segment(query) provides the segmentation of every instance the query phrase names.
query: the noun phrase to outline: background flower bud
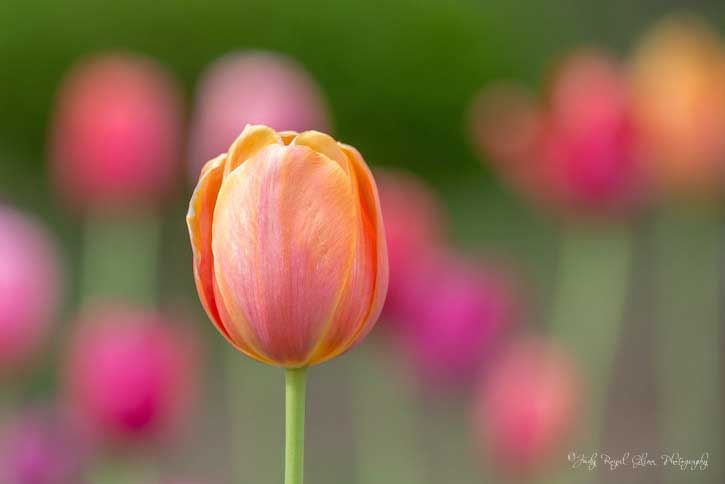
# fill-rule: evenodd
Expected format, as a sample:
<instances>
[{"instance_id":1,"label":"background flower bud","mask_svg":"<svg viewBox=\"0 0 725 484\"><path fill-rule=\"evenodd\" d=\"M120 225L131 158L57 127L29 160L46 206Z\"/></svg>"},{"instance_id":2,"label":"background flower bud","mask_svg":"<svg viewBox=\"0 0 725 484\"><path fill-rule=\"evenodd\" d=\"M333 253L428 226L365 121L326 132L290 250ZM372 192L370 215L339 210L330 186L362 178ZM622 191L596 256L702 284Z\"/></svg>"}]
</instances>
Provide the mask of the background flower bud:
<instances>
[{"instance_id":1,"label":"background flower bud","mask_svg":"<svg viewBox=\"0 0 725 484\"><path fill-rule=\"evenodd\" d=\"M580 386L573 362L558 348L543 340L528 338L513 343L492 367L488 376L479 390L474 409L474 426L482 446L490 452L493 462L504 472L531 472L537 470L565 441L576 420L580 401Z\"/></svg>"},{"instance_id":2,"label":"background flower bud","mask_svg":"<svg viewBox=\"0 0 725 484\"><path fill-rule=\"evenodd\" d=\"M279 133L265 126L247 126L227 154L210 161L204 168L191 202L187 218L194 255L195 277L200 298L215 326L239 351L260 361L284 367L301 367L317 364L341 354L358 342L373 328L384 302L388 279L388 262L380 207L374 179L358 151L319 132Z\"/></svg>"},{"instance_id":3,"label":"background flower bud","mask_svg":"<svg viewBox=\"0 0 725 484\"><path fill-rule=\"evenodd\" d=\"M181 123L181 101L176 83L162 67L149 59L129 54L111 54L81 61L65 78L58 93L51 133L51 156L53 173L57 187L63 196L73 204L86 208L124 208L128 206L155 202L167 194L173 186L179 161L179 150Z\"/></svg>"},{"instance_id":4,"label":"background flower bud","mask_svg":"<svg viewBox=\"0 0 725 484\"><path fill-rule=\"evenodd\" d=\"M196 347L189 335L181 329L175 327L160 314L131 308L115 308L107 307L90 312L81 318L78 330L73 336L66 361L65 388L68 401L81 426L92 436L111 442L129 442L155 440L171 432L188 410L194 398L197 372L197 360Z\"/></svg>"},{"instance_id":5,"label":"background flower bud","mask_svg":"<svg viewBox=\"0 0 725 484\"><path fill-rule=\"evenodd\" d=\"M515 304L512 284L502 272L491 267L465 260L461 257L449 252L421 262L416 276L408 281L410 293L417 302L398 325L400 341L404 352L408 354L424 382L455 385L467 383L480 374L483 363L490 359L493 346L505 328L513 324L515 316Z\"/></svg>"},{"instance_id":6,"label":"background flower bud","mask_svg":"<svg viewBox=\"0 0 725 484\"><path fill-rule=\"evenodd\" d=\"M584 210L605 215L630 209L642 199L643 179L636 155L636 139L628 80L615 60L601 53L584 50L571 55L560 64L551 83L548 114L544 124L542 155L548 158L546 165L551 198L569 210Z\"/></svg>"},{"instance_id":7,"label":"background flower bud","mask_svg":"<svg viewBox=\"0 0 725 484\"><path fill-rule=\"evenodd\" d=\"M616 61L605 54L591 50L579 50L557 65L549 85L546 99L540 103L532 100L525 89L515 84L496 84L483 90L475 100L471 112L472 131L476 145L485 156L492 158L493 167L510 184L534 203L568 214L607 216L627 214L644 203L647 188L637 154L637 134L628 79Z\"/></svg>"},{"instance_id":8,"label":"background flower bud","mask_svg":"<svg viewBox=\"0 0 725 484\"><path fill-rule=\"evenodd\" d=\"M523 86L513 82L500 81L484 88L478 93L471 104L469 118L472 140L480 155L492 162L497 170L516 179L525 175L524 171L530 171L530 163L534 154L535 144L540 132L541 108L531 92Z\"/></svg>"},{"instance_id":9,"label":"background flower bud","mask_svg":"<svg viewBox=\"0 0 725 484\"><path fill-rule=\"evenodd\" d=\"M16 370L30 359L46 339L57 311L60 298L60 271L58 255L48 233L33 219L10 207L0 205L0 374Z\"/></svg>"},{"instance_id":10,"label":"background flower bud","mask_svg":"<svg viewBox=\"0 0 725 484\"><path fill-rule=\"evenodd\" d=\"M721 185L725 176L725 71L725 50L721 40L700 21L687 17L672 17L658 24L642 41L635 54L632 67L638 123L643 134L642 154L652 176L663 190L672 190L689 194L711 193Z\"/></svg>"},{"instance_id":11,"label":"background flower bud","mask_svg":"<svg viewBox=\"0 0 725 484\"><path fill-rule=\"evenodd\" d=\"M268 52L229 53L210 65L202 76L198 89L192 129L191 154L191 176L196 181L203 162L225 152L246 124L263 124L278 130L302 131L312 129L329 132L330 124L327 104L315 80L296 61L282 55Z\"/></svg>"},{"instance_id":12,"label":"background flower bud","mask_svg":"<svg viewBox=\"0 0 725 484\"><path fill-rule=\"evenodd\" d=\"M5 421L0 429L0 482L11 484L75 484L81 481L84 453L80 447L78 437L74 435L69 424L50 411L39 409L31 409Z\"/></svg>"}]
</instances>

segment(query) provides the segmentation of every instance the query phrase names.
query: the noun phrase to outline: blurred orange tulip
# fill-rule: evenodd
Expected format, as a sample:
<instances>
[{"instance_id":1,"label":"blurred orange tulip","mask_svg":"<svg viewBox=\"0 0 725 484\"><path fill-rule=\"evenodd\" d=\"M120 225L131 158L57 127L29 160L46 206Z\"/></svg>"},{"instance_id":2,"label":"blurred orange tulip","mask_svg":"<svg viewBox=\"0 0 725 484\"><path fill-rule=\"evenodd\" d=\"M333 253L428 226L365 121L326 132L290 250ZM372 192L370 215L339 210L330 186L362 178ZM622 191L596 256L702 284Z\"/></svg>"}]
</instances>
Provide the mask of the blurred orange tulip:
<instances>
[{"instance_id":1,"label":"blurred orange tulip","mask_svg":"<svg viewBox=\"0 0 725 484\"><path fill-rule=\"evenodd\" d=\"M251 358L284 368L298 368L318 364L342 354L364 338L376 322L385 298L388 282L388 264L384 231L377 189L372 175L358 151L316 131L278 133L269 127L248 125L228 151L204 165L187 217L194 257L195 280L202 304L218 329L235 348Z\"/></svg>"},{"instance_id":2,"label":"blurred orange tulip","mask_svg":"<svg viewBox=\"0 0 725 484\"><path fill-rule=\"evenodd\" d=\"M633 64L633 80L638 121L644 137L644 159L649 162L652 174L662 189L698 193L704 189L706 193L713 193L725 179L725 49L717 35L696 19L676 17L665 20L645 37L635 56Z\"/></svg>"}]
</instances>

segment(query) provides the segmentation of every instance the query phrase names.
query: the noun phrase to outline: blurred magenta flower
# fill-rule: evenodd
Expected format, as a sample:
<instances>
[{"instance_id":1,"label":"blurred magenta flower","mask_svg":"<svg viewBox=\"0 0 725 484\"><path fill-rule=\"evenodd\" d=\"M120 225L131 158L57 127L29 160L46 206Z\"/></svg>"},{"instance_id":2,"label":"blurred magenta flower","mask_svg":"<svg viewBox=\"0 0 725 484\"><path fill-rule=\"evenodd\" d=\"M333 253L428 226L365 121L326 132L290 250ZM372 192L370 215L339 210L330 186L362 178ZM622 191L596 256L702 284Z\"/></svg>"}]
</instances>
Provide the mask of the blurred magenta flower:
<instances>
[{"instance_id":1,"label":"blurred magenta flower","mask_svg":"<svg viewBox=\"0 0 725 484\"><path fill-rule=\"evenodd\" d=\"M661 191L674 191L697 196L718 194L725 179L725 48L719 36L700 20L689 17L671 17L659 23L643 39L634 56L632 74L635 91L637 119L644 135L642 156Z\"/></svg>"},{"instance_id":2,"label":"blurred magenta flower","mask_svg":"<svg viewBox=\"0 0 725 484\"><path fill-rule=\"evenodd\" d=\"M390 272L388 293L384 308L384 317L393 322L407 318L409 313L416 311L419 302L414 289L420 266L428 259L435 256L444 244L446 227L441 205L436 195L420 180L413 175L402 171L380 170L376 172L386 234Z\"/></svg>"},{"instance_id":3,"label":"blurred magenta flower","mask_svg":"<svg viewBox=\"0 0 725 484\"><path fill-rule=\"evenodd\" d=\"M484 363L490 358L495 343L504 329L514 324L517 314L517 303L511 278L502 271L490 266L469 261L456 254L440 252L437 256L421 261L417 271L407 282L409 294L418 303L407 311L405 318L396 325L396 336L423 381L439 385L459 385L469 382L481 372Z\"/></svg>"},{"instance_id":4,"label":"blurred magenta flower","mask_svg":"<svg viewBox=\"0 0 725 484\"><path fill-rule=\"evenodd\" d=\"M0 482L10 484L77 484L82 482L82 472L84 453L77 437L73 433L70 426L58 416L47 410L35 409L29 410L5 422L0 430Z\"/></svg>"},{"instance_id":5,"label":"blurred magenta flower","mask_svg":"<svg viewBox=\"0 0 725 484\"><path fill-rule=\"evenodd\" d=\"M191 177L196 182L200 170L206 161L226 151L247 124L263 124L279 131L288 130L297 131L316 130L326 132L330 130L329 111L325 100L317 83L296 61L279 54L266 52L229 53L209 66L203 75L198 88L192 127L191 154Z\"/></svg>"},{"instance_id":6,"label":"blurred magenta flower","mask_svg":"<svg viewBox=\"0 0 725 484\"><path fill-rule=\"evenodd\" d=\"M604 54L590 50L581 50L571 55L558 65L550 82L546 103L538 103L530 98L524 88L503 84L484 90L474 102L471 119L474 139L478 147L494 160L494 166L508 182L535 202L568 213L608 216L628 213L643 202L645 190L644 178L636 154L637 140L627 77L616 61Z\"/></svg>"},{"instance_id":7,"label":"blurred magenta flower","mask_svg":"<svg viewBox=\"0 0 725 484\"><path fill-rule=\"evenodd\" d=\"M552 194L563 206L575 211L583 209L606 215L631 209L642 200L643 180L641 168L636 157L636 137L628 82L623 70L614 59L595 51L579 51L569 57L559 66L551 85L548 116L545 121L543 140L544 156L548 158L549 172Z\"/></svg>"},{"instance_id":8,"label":"blurred magenta flower","mask_svg":"<svg viewBox=\"0 0 725 484\"><path fill-rule=\"evenodd\" d=\"M51 131L50 155L55 182L62 195L76 206L93 209L115 209L157 202L172 190L179 165L179 146L181 139L182 110L179 89L174 79L160 65L149 59L135 55L118 53L94 57L78 63L64 79L58 93Z\"/></svg>"},{"instance_id":9,"label":"blurred magenta flower","mask_svg":"<svg viewBox=\"0 0 725 484\"><path fill-rule=\"evenodd\" d=\"M60 282L61 273L58 255L49 234L36 220L10 207L0 205L0 375L17 369L28 362L46 339L57 311L60 300Z\"/></svg>"},{"instance_id":10,"label":"blurred magenta flower","mask_svg":"<svg viewBox=\"0 0 725 484\"><path fill-rule=\"evenodd\" d=\"M474 426L483 448L488 451L493 462L500 471L511 473L530 473L540 469L554 452L558 451L565 442L576 421L580 404L580 381L573 361L560 349L549 342L538 338L530 337L512 343L493 365L479 390L474 409Z\"/></svg>"},{"instance_id":11,"label":"blurred magenta flower","mask_svg":"<svg viewBox=\"0 0 725 484\"><path fill-rule=\"evenodd\" d=\"M198 355L196 345L189 334L158 313L131 308L114 308L108 307L91 311L81 318L78 330L71 341L65 371L65 390L70 409L82 428L94 438L99 438L112 443L127 443L153 441L173 433L176 427L188 412L196 392Z\"/></svg>"}]
</instances>

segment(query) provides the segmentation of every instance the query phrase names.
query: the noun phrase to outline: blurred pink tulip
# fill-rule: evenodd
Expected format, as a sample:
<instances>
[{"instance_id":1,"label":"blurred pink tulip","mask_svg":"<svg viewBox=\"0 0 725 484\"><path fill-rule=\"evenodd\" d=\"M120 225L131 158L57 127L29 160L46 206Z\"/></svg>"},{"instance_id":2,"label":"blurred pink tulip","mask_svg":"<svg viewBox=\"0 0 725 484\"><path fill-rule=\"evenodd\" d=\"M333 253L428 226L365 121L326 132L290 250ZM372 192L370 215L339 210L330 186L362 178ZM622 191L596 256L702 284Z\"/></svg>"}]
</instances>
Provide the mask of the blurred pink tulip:
<instances>
[{"instance_id":1,"label":"blurred pink tulip","mask_svg":"<svg viewBox=\"0 0 725 484\"><path fill-rule=\"evenodd\" d=\"M162 315L130 308L107 308L89 313L81 319L78 332L71 341L66 369L65 386L71 410L83 428L96 437L112 442L152 441L170 434L188 411L195 395L197 371L196 347L189 334L173 326Z\"/></svg>"},{"instance_id":2,"label":"blurred pink tulip","mask_svg":"<svg viewBox=\"0 0 725 484\"><path fill-rule=\"evenodd\" d=\"M434 256L444 244L445 223L440 202L432 191L420 180L410 173L382 170L376 172L387 241L390 275L388 293L384 308L384 316L388 319L394 321L406 318L408 313L414 311L418 303L417 296L411 291L421 264L430 257Z\"/></svg>"},{"instance_id":3,"label":"blurred pink tulip","mask_svg":"<svg viewBox=\"0 0 725 484\"><path fill-rule=\"evenodd\" d=\"M558 348L543 340L530 338L514 343L492 367L488 376L481 387L475 403L474 422L475 428L483 447L491 453L491 459L503 472L518 473L534 472L544 465L548 458L563 445L575 423L580 402L580 386L574 363Z\"/></svg>"},{"instance_id":4,"label":"blurred pink tulip","mask_svg":"<svg viewBox=\"0 0 725 484\"><path fill-rule=\"evenodd\" d=\"M257 124L266 125L278 131L288 130L300 132L310 130L330 132L328 108L318 85L301 65L283 55L265 52L230 53L210 65L201 80L199 85L192 128L191 157L191 178L196 181L203 164L208 160L226 151L247 124Z\"/></svg>"},{"instance_id":5,"label":"blurred pink tulip","mask_svg":"<svg viewBox=\"0 0 725 484\"><path fill-rule=\"evenodd\" d=\"M12 372L28 362L46 339L60 302L60 271L58 255L46 230L36 221L14 209L0 205L0 374Z\"/></svg>"},{"instance_id":6,"label":"blurred pink tulip","mask_svg":"<svg viewBox=\"0 0 725 484\"><path fill-rule=\"evenodd\" d=\"M78 439L73 434L69 426L50 412L39 410L28 411L6 422L0 432L0 482L10 484L77 484L82 481L81 474L84 453L80 447Z\"/></svg>"},{"instance_id":7,"label":"blurred pink tulip","mask_svg":"<svg viewBox=\"0 0 725 484\"><path fill-rule=\"evenodd\" d=\"M64 79L58 94L51 134L51 160L56 184L61 194L73 204L86 208L117 209L157 202L172 190L179 163L179 144L181 140L181 103L178 85L163 68L150 59L128 54L110 54L85 60L74 67Z\"/></svg>"},{"instance_id":8,"label":"blurred pink tulip","mask_svg":"<svg viewBox=\"0 0 725 484\"><path fill-rule=\"evenodd\" d=\"M464 260L458 256L449 253L431 258L422 264L407 283L409 293L418 303L407 312L405 319L397 325L398 333L403 349L424 381L439 385L444 384L458 385L469 382L478 374L489 357L496 341L506 327L512 325L516 315L516 304L512 281L498 270Z\"/></svg>"},{"instance_id":9,"label":"blurred pink tulip","mask_svg":"<svg viewBox=\"0 0 725 484\"><path fill-rule=\"evenodd\" d=\"M586 211L608 215L628 210L641 201L643 186L642 172L636 158L636 141L629 90L626 77L617 62L600 53L589 51L581 51L567 58L560 66L552 82L549 102L550 110L545 121L542 150L547 160L551 197L572 211Z\"/></svg>"},{"instance_id":10,"label":"blurred pink tulip","mask_svg":"<svg viewBox=\"0 0 725 484\"><path fill-rule=\"evenodd\" d=\"M559 65L551 82L546 103L538 104L529 97L526 90L514 84L498 84L484 90L474 101L471 119L474 140L485 156L493 157L493 166L507 182L534 202L568 214L574 213L607 217L628 214L643 202L646 187L636 154L637 140L627 79L617 62L602 53L582 50L571 55Z\"/></svg>"}]
</instances>

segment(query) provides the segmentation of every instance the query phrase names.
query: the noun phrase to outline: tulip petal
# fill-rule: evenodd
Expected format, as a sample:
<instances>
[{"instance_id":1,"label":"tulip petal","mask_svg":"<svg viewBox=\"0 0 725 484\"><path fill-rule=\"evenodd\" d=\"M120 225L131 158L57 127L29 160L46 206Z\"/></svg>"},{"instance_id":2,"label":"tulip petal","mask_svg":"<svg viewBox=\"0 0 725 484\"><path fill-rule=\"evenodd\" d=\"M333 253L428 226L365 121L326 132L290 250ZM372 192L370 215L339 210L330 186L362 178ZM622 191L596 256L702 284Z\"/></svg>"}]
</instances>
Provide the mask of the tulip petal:
<instances>
[{"instance_id":1,"label":"tulip petal","mask_svg":"<svg viewBox=\"0 0 725 484\"><path fill-rule=\"evenodd\" d=\"M246 125L244 129L240 135L230 147L224 172L225 177L236 168L267 146L273 144L283 144L279 135L272 129L266 126L260 125Z\"/></svg>"},{"instance_id":2,"label":"tulip petal","mask_svg":"<svg viewBox=\"0 0 725 484\"><path fill-rule=\"evenodd\" d=\"M219 292L228 310L231 322L246 321L265 355L279 365L287 367L303 366L316 345L330 315L338 305L348 279L353 258L353 246L356 229L356 203L351 182L338 164L304 146L268 146L230 173L222 185L214 217L212 249L216 260L224 262L214 266Z\"/></svg>"},{"instance_id":3,"label":"tulip petal","mask_svg":"<svg viewBox=\"0 0 725 484\"><path fill-rule=\"evenodd\" d=\"M357 150L349 146L340 144L341 149L348 159L352 171L354 183L354 193L358 200L357 225L355 256L349 282L340 304L332 318L333 323L326 332L310 358L309 364L314 365L335 357L347 351L365 336L372 328L380 315L387 291L388 277L387 249L379 199L376 186L372 174Z\"/></svg>"},{"instance_id":4,"label":"tulip petal","mask_svg":"<svg viewBox=\"0 0 725 484\"><path fill-rule=\"evenodd\" d=\"M348 160L336 141L331 136L314 130L301 132L292 142L293 145L306 146L319 153L321 153L339 164L343 171L348 172Z\"/></svg>"},{"instance_id":5,"label":"tulip petal","mask_svg":"<svg viewBox=\"0 0 725 484\"><path fill-rule=\"evenodd\" d=\"M218 330L235 348L251 357L258 359L264 359L260 354L243 340L233 335L225 325L222 317L225 310L215 291L214 270L214 260L211 246L213 213L217 200L217 195L222 184L224 167L227 155L223 154L205 164L202 170L202 175L191 199L187 220L193 254L193 268L195 281L201 302L207 314Z\"/></svg>"}]
</instances>

